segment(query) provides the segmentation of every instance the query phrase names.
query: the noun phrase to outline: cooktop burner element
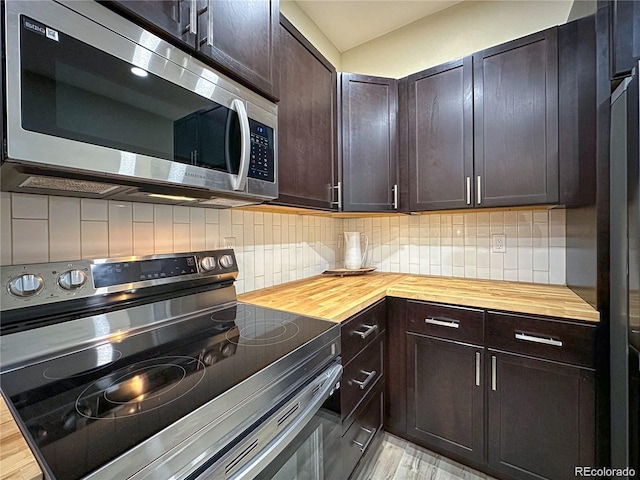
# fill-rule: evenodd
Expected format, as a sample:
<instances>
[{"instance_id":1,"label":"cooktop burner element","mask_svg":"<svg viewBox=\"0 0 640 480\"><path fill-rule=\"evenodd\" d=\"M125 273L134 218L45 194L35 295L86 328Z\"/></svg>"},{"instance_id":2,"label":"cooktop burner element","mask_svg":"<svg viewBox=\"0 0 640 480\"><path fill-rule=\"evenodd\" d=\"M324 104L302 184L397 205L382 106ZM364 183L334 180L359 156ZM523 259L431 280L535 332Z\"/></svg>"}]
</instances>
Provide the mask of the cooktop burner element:
<instances>
[{"instance_id":1,"label":"cooktop burner element","mask_svg":"<svg viewBox=\"0 0 640 480\"><path fill-rule=\"evenodd\" d=\"M274 321L266 321L262 322L256 322L248 323L240 329L238 338L227 338L231 343L242 344L248 346L263 346L276 344L282 342L286 342L299 333L299 327L294 323L282 323Z\"/></svg>"},{"instance_id":2,"label":"cooktop burner element","mask_svg":"<svg viewBox=\"0 0 640 480\"><path fill-rule=\"evenodd\" d=\"M219 322L224 323L232 321L237 322L243 322L247 320L252 317L253 313L248 305L237 305L235 309L226 309L216 312L211 315L211 319L215 322Z\"/></svg>"},{"instance_id":3,"label":"cooktop burner element","mask_svg":"<svg viewBox=\"0 0 640 480\"><path fill-rule=\"evenodd\" d=\"M159 357L130 365L96 381L87 387L76 399L76 410L81 416L97 420L136 415L157 409L177 400L197 386L204 377L205 371L205 364L196 358L183 356L173 356L169 357ZM86 409L89 404L96 408Z\"/></svg>"}]
</instances>

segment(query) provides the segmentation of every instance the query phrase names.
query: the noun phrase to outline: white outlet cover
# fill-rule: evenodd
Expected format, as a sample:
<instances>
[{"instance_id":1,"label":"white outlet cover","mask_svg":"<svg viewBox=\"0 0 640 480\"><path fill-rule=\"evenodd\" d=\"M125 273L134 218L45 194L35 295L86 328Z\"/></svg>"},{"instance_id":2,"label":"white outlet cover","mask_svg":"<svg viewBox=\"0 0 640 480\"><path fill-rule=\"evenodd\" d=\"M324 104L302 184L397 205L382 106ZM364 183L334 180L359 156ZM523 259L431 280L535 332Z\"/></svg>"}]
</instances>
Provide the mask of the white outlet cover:
<instances>
[{"instance_id":1,"label":"white outlet cover","mask_svg":"<svg viewBox=\"0 0 640 480\"><path fill-rule=\"evenodd\" d=\"M496 234L492 236L492 253L506 253L506 236L503 234Z\"/></svg>"}]
</instances>

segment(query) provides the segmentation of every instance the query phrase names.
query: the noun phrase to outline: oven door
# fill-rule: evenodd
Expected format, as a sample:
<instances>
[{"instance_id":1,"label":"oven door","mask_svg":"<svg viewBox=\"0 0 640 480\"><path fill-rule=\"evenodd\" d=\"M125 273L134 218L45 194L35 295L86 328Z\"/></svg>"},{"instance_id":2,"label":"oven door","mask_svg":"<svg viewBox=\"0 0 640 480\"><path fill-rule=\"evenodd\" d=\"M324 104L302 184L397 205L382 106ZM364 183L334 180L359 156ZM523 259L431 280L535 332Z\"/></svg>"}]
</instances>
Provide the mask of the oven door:
<instances>
[{"instance_id":1,"label":"oven door","mask_svg":"<svg viewBox=\"0 0 640 480\"><path fill-rule=\"evenodd\" d=\"M183 63L175 63L180 57L176 50L148 32L138 28L94 2L78 2L78 7L90 10L90 17L106 22L106 27L56 2L6 1L8 157L18 162L120 178L176 185L226 192L246 192L247 177L274 184L274 142L275 116L246 102L240 88L228 90L218 74L206 68L197 69L191 58L183 54ZM118 34L118 30L128 33L146 46Z\"/></svg>"}]
</instances>

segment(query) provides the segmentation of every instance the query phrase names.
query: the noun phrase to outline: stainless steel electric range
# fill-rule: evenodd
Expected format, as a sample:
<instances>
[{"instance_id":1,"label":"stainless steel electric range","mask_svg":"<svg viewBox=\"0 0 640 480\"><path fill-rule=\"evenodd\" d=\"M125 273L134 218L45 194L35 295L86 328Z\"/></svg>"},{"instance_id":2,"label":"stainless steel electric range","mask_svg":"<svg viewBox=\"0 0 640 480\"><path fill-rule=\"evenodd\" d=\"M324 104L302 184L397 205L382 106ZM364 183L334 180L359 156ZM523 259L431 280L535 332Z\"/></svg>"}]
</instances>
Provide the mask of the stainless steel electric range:
<instances>
[{"instance_id":1,"label":"stainless steel electric range","mask_svg":"<svg viewBox=\"0 0 640 480\"><path fill-rule=\"evenodd\" d=\"M341 378L339 324L238 303L233 283L239 272L233 250L216 251L2 267L0 273L5 287L1 293L0 388L47 477L58 479L99 478L109 479L232 478L341 478L337 447L340 438L339 383Z\"/></svg>"}]
</instances>

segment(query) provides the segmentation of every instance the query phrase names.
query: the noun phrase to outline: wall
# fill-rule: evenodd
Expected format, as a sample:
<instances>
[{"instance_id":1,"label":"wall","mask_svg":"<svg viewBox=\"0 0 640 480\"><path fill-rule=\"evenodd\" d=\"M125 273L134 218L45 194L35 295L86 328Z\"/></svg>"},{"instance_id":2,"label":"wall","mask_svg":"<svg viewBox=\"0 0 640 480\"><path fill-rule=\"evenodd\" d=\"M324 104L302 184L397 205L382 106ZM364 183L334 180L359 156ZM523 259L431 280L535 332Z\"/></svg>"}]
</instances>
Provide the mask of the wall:
<instances>
[{"instance_id":1,"label":"wall","mask_svg":"<svg viewBox=\"0 0 640 480\"><path fill-rule=\"evenodd\" d=\"M292 0L280 0L280 12L309 40L320 52L324 56L333 64L337 71L341 71L341 54L333 44L299 6Z\"/></svg>"},{"instance_id":2,"label":"wall","mask_svg":"<svg viewBox=\"0 0 640 480\"><path fill-rule=\"evenodd\" d=\"M224 210L38 195L14 194L2 192L0 198L1 213L0 230L0 261L2 265L151 254L204 250L222 247L226 237L233 237L240 271L236 286L239 293L314 275L335 266L336 258L343 258L338 252L338 241L342 226L342 220L325 217L263 213L238 210Z\"/></svg>"},{"instance_id":3,"label":"wall","mask_svg":"<svg viewBox=\"0 0 640 480\"><path fill-rule=\"evenodd\" d=\"M393 217L349 219L344 221L344 231L358 231L369 235L370 246L367 263L383 271L475 278L558 284L565 285L566 239L565 210L560 209L547 210L505 211L456 214L437 214ZM506 253L492 253L490 247L492 234L506 234Z\"/></svg>"},{"instance_id":4,"label":"wall","mask_svg":"<svg viewBox=\"0 0 640 480\"><path fill-rule=\"evenodd\" d=\"M477 51L560 24L566 23L572 6L572 0L543 1L532 0L528 1L466 1L415 22L342 53L341 60L341 71L389 77L399 78L451 60L465 56Z\"/></svg>"}]
</instances>

